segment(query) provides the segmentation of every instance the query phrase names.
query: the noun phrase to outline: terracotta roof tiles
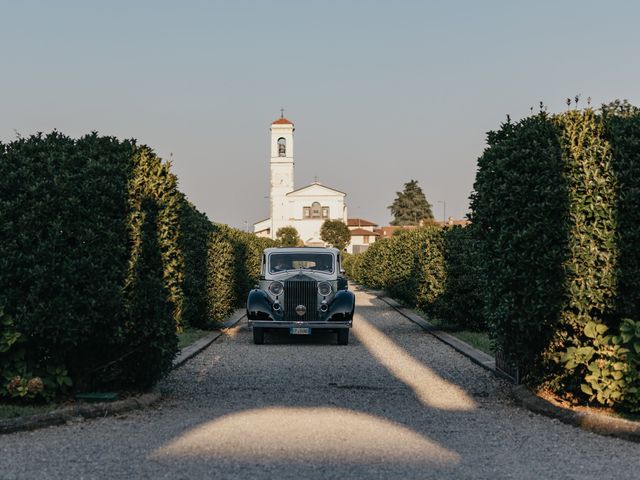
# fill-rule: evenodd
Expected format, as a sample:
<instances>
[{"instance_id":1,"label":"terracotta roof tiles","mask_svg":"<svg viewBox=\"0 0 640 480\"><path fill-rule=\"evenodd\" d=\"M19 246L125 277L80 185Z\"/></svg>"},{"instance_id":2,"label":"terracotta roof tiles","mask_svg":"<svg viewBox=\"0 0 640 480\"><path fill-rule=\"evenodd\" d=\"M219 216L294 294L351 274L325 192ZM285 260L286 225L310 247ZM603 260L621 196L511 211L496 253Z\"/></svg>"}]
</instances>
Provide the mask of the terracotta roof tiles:
<instances>
[{"instance_id":1,"label":"terracotta roof tiles","mask_svg":"<svg viewBox=\"0 0 640 480\"><path fill-rule=\"evenodd\" d=\"M292 122L287 119L283 117L281 117L271 123L275 125L280 124L289 124L293 125L293 122Z\"/></svg>"}]
</instances>

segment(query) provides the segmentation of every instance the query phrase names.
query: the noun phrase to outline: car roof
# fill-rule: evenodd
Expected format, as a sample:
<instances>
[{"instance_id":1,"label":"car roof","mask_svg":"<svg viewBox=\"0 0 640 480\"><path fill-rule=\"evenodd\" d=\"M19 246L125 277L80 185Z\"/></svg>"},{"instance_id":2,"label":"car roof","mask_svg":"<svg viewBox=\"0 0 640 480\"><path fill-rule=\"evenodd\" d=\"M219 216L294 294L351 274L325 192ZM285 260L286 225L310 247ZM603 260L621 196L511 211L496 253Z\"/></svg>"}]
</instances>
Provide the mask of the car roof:
<instances>
[{"instance_id":1,"label":"car roof","mask_svg":"<svg viewBox=\"0 0 640 480\"><path fill-rule=\"evenodd\" d=\"M339 250L335 248L313 247L272 247L264 250L265 254L269 255L273 253L294 253L298 252L313 253L331 253L335 255L339 255Z\"/></svg>"}]
</instances>

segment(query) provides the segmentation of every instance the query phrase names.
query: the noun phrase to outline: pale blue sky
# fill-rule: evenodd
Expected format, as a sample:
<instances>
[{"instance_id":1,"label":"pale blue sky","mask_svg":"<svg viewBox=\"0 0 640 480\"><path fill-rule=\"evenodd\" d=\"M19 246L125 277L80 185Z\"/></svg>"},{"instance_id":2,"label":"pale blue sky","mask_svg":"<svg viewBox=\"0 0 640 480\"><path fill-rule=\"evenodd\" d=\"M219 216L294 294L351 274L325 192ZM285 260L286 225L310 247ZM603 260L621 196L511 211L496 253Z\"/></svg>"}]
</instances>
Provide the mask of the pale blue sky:
<instances>
[{"instance_id":1,"label":"pale blue sky","mask_svg":"<svg viewBox=\"0 0 640 480\"><path fill-rule=\"evenodd\" d=\"M563 110L565 98L579 93L599 104L619 97L640 103L640 8L632 1L317 1L136 1L0 1L0 141L55 128L74 137L95 129L103 134L138 138L167 159L171 152L183 192L212 219L241 227L268 216L269 125L283 106L296 127L296 186L307 184L317 175L322 183L346 192L350 216L360 216L385 224L390 218L387 208L404 182L417 178L439 219L444 199L448 214L459 218L466 212L478 156L482 153L486 130L495 129L508 113L517 120L543 100L552 111Z\"/></svg>"}]
</instances>

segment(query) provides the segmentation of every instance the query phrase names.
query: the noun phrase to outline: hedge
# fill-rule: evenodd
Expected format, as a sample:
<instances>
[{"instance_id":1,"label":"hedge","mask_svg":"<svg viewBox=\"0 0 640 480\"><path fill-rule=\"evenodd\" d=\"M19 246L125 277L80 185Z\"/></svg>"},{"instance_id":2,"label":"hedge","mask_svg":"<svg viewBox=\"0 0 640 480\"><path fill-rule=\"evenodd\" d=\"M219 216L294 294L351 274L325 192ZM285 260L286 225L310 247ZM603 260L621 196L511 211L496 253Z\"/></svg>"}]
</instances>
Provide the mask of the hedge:
<instances>
[{"instance_id":1,"label":"hedge","mask_svg":"<svg viewBox=\"0 0 640 480\"><path fill-rule=\"evenodd\" d=\"M435 315L444 320L447 324L464 330L481 331L487 331L487 326L482 306L483 298L481 294L483 286L481 262L473 230L473 225L467 227L455 226L444 229L444 246L445 278L442 295L438 298L435 307Z\"/></svg>"},{"instance_id":2,"label":"hedge","mask_svg":"<svg viewBox=\"0 0 640 480\"><path fill-rule=\"evenodd\" d=\"M179 192L170 164L161 160L152 150L131 140L121 141L93 133L76 140L56 132L17 139L0 147L0 397L22 400L47 399L74 390L147 388L169 371L177 348L176 332L187 326L206 328L213 326L244 301L248 289L259 277L261 249L275 243L225 226L216 227Z\"/></svg>"},{"instance_id":3,"label":"hedge","mask_svg":"<svg viewBox=\"0 0 640 480\"><path fill-rule=\"evenodd\" d=\"M417 306L426 311L432 311L438 296L442 293L444 278L443 235L440 227L428 226L412 230L402 230L389 238L376 241L365 252L346 257L345 268L350 279L372 288L385 290L392 296L408 304Z\"/></svg>"},{"instance_id":4,"label":"hedge","mask_svg":"<svg viewBox=\"0 0 640 480\"><path fill-rule=\"evenodd\" d=\"M526 374L529 384L548 388L573 401L583 400L633 410L639 408L640 323L624 317L637 317L639 258L635 246L640 238L637 209L640 181L638 166L640 122L636 111L605 109L602 114L588 108L550 116L543 112L513 124L509 122L488 136L488 146L480 160L471 203L473 227L482 266L484 313L497 348Z\"/></svg>"}]
</instances>

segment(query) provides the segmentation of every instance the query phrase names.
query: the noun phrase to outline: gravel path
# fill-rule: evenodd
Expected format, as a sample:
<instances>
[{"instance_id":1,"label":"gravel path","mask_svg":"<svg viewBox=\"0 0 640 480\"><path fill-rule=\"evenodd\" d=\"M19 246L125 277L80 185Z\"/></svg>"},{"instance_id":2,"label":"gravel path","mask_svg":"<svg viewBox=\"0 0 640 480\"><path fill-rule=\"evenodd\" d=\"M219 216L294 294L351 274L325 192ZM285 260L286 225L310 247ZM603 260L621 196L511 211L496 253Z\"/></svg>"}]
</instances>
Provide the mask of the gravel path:
<instances>
[{"instance_id":1,"label":"gravel path","mask_svg":"<svg viewBox=\"0 0 640 480\"><path fill-rule=\"evenodd\" d=\"M186 478L291 479L335 478L340 479L516 478L521 479L638 479L640 470L640 445L595 435L525 411L510 403L507 385L426 333L373 296L358 291L358 307L350 346L337 347L334 335L305 338L268 334L266 346L254 346L245 322L233 329L194 359L172 373L161 386L167 398L156 408L119 417L87 421L47 429L0 436L0 479Z\"/></svg>"}]
</instances>

